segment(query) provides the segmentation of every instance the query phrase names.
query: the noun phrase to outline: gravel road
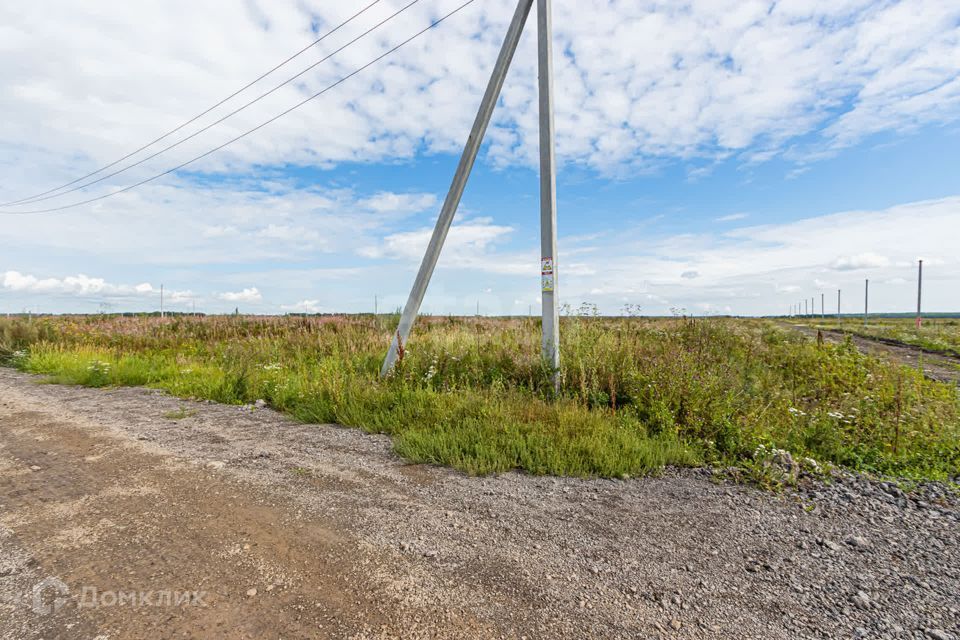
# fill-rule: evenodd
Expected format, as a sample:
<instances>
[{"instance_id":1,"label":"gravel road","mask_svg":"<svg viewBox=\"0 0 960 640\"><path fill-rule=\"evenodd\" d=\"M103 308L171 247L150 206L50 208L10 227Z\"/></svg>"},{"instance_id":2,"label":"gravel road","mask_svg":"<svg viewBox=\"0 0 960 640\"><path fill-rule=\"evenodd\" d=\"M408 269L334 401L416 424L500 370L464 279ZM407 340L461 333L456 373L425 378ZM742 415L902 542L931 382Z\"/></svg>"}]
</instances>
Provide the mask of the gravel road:
<instances>
[{"instance_id":1,"label":"gravel road","mask_svg":"<svg viewBox=\"0 0 960 640\"><path fill-rule=\"evenodd\" d=\"M622 481L540 478L514 474L474 479L445 469L405 464L392 453L388 439L334 426L299 425L268 409L186 402L146 389L100 390L37 384L37 378L0 368L0 638L28 638L884 638L960 639L960 513L956 500L934 485L907 496L896 487L849 477L828 486L811 482L798 491L778 495L716 481L706 470L667 471L663 477Z\"/></svg>"}]
</instances>

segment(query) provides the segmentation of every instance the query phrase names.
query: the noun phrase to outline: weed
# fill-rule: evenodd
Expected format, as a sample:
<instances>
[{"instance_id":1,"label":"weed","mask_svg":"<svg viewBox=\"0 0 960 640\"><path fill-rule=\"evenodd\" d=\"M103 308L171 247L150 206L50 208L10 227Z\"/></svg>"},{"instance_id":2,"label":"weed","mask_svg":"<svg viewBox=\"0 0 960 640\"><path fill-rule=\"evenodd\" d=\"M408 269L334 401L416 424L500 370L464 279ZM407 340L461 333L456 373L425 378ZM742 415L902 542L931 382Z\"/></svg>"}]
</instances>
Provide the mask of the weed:
<instances>
[{"instance_id":1,"label":"weed","mask_svg":"<svg viewBox=\"0 0 960 640\"><path fill-rule=\"evenodd\" d=\"M475 475L517 469L538 474L620 477L657 473L664 465L740 465L761 484L781 483L755 455L759 445L790 452L795 460L920 479L947 479L960 469L960 401L954 387L926 380L919 372L859 353L853 345L815 344L766 320L602 318L588 304L561 318L563 376L559 393L555 393L549 369L540 358L540 332L530 319L424 318L393 375L379 378L380 361L396 331L396 318L342 317L177 317L161 323L157 318L106 316L0 320L0 352L9 364L63 383L97 386L141 385L164 389L179 397L246 405L260 399L303 422L340 424L392 436L396 451L412 461L449 465Z\"/></svg>"},{"instance_id":2,"label":"weed","mask_svg":"<svg viewBox=\"0 0 960 640\"><path fill-rule=\"evenodd\" d=\"M184 407L179 408L179 409L166 412L162 414L163 418L176 421L181 420L195 416L198 412L194 409L188 409Z\"/></svg>"}]
</instances>

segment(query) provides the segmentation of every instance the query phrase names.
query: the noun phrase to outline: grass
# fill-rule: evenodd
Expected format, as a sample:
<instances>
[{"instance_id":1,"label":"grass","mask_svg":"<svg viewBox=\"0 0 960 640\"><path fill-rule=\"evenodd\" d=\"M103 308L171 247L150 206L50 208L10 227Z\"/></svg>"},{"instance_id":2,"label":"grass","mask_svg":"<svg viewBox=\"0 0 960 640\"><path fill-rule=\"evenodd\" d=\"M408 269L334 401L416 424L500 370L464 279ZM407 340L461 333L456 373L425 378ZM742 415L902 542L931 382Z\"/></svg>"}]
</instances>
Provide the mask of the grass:
<instances>
[{"instance_id":1,"label":"grass","mask_svg":"<svg viewBox=\"0 0 960 640\"><path fill-rule=\"evenodd\" d=\"M921 328L916 328L915 319L903 317L889 318L873 317L865 325L861 319L851 318L802 319L799 321L810 326L843 331L870 338L879 338L917 347L932 352L960 358L960 318L950 317L930 317L924 319Z\"/></svg>"},{"instance_id":2,"label":"grass","mask_svg":"<svg viewBox=\"0 0 960 640\"><path fill-rule=\"evenodd\" d=\"M169 420L177 421L192 417L198 413L197 410L191 410L181 407L181 408L163 413L162 417Z\"/></svg>"},{"instance_id":3,"label":"grass","mask_svg":"<svg viewBox=\"0 0 960 640\"><path fill-rule=\"evenodd\" d=\"M656 473L666 465L755 465L759 445L854 469L918 479L947 479L960 469L960 400L954 387L924 379L918 372L863 355L849 344L819 346L766 320L603 318L586 314L562 319L563 385L556 396L539 355L539 323L531 319L425 318L418 327L394 376L380 381L377 373L397 319L380 317L256 317L166 318L104 316L0 319L0 356L21 370L50 376L54 382L92 386L141 385L164 389L176 396L239 404L262 399L303 422L341 424L391 436L397 453L412 461L449 465L475 475L518 469L537 474L619 477Z\"/></svg>"}]
</instances>

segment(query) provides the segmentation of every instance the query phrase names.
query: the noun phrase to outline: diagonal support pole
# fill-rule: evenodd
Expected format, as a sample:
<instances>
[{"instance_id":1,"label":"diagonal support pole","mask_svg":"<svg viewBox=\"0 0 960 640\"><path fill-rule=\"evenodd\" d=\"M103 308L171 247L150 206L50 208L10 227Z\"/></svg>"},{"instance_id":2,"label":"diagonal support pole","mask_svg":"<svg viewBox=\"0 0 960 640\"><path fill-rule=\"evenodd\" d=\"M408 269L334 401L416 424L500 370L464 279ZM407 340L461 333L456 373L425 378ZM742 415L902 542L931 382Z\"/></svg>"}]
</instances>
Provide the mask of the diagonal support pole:
<instances>
[{"instance_id":1,"label":"diagonal support pole","mask_svg":"<svg viewBox=\"0 0 960 640\"><path fill-rule=\"evenodd\" d=\"M381 369L381 376L389 375L396 363L401 345L405 345L417 316L445 240L457 210L491 118L534 0L519 0L484 96L435 228L404 310L398 327Z\"/></svg>"}]
</instances>

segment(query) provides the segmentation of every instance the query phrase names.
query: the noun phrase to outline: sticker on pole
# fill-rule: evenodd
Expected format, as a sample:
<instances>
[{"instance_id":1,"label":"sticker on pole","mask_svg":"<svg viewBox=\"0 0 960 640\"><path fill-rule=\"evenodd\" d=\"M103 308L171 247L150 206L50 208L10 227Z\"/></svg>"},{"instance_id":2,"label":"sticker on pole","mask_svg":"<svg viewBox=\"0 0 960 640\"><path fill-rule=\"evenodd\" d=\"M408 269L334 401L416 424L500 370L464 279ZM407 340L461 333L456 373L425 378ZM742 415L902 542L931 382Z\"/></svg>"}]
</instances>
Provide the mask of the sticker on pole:
<instances>
[{"instance_id":1,"label":"sticker on pole","mask_svg":"<svg viewBox=\"0 0 960 640\"><path fill-rule=\"evenodd\" d=\"M553 258L549 257L544 257L541 261L541 272L543 275L552 274L554 273L554 263Z\"/></svg>"},{"instance_id":2,"label":"sticker on pole","mask_svg":"<svg viewBox=\"0 0 960 640\"><path fill-rule=\"evenodd\" d=\"M542 274L542 292L553 292L555 289L555 280L553 274Z\"/></svg>"}]
</instances>

